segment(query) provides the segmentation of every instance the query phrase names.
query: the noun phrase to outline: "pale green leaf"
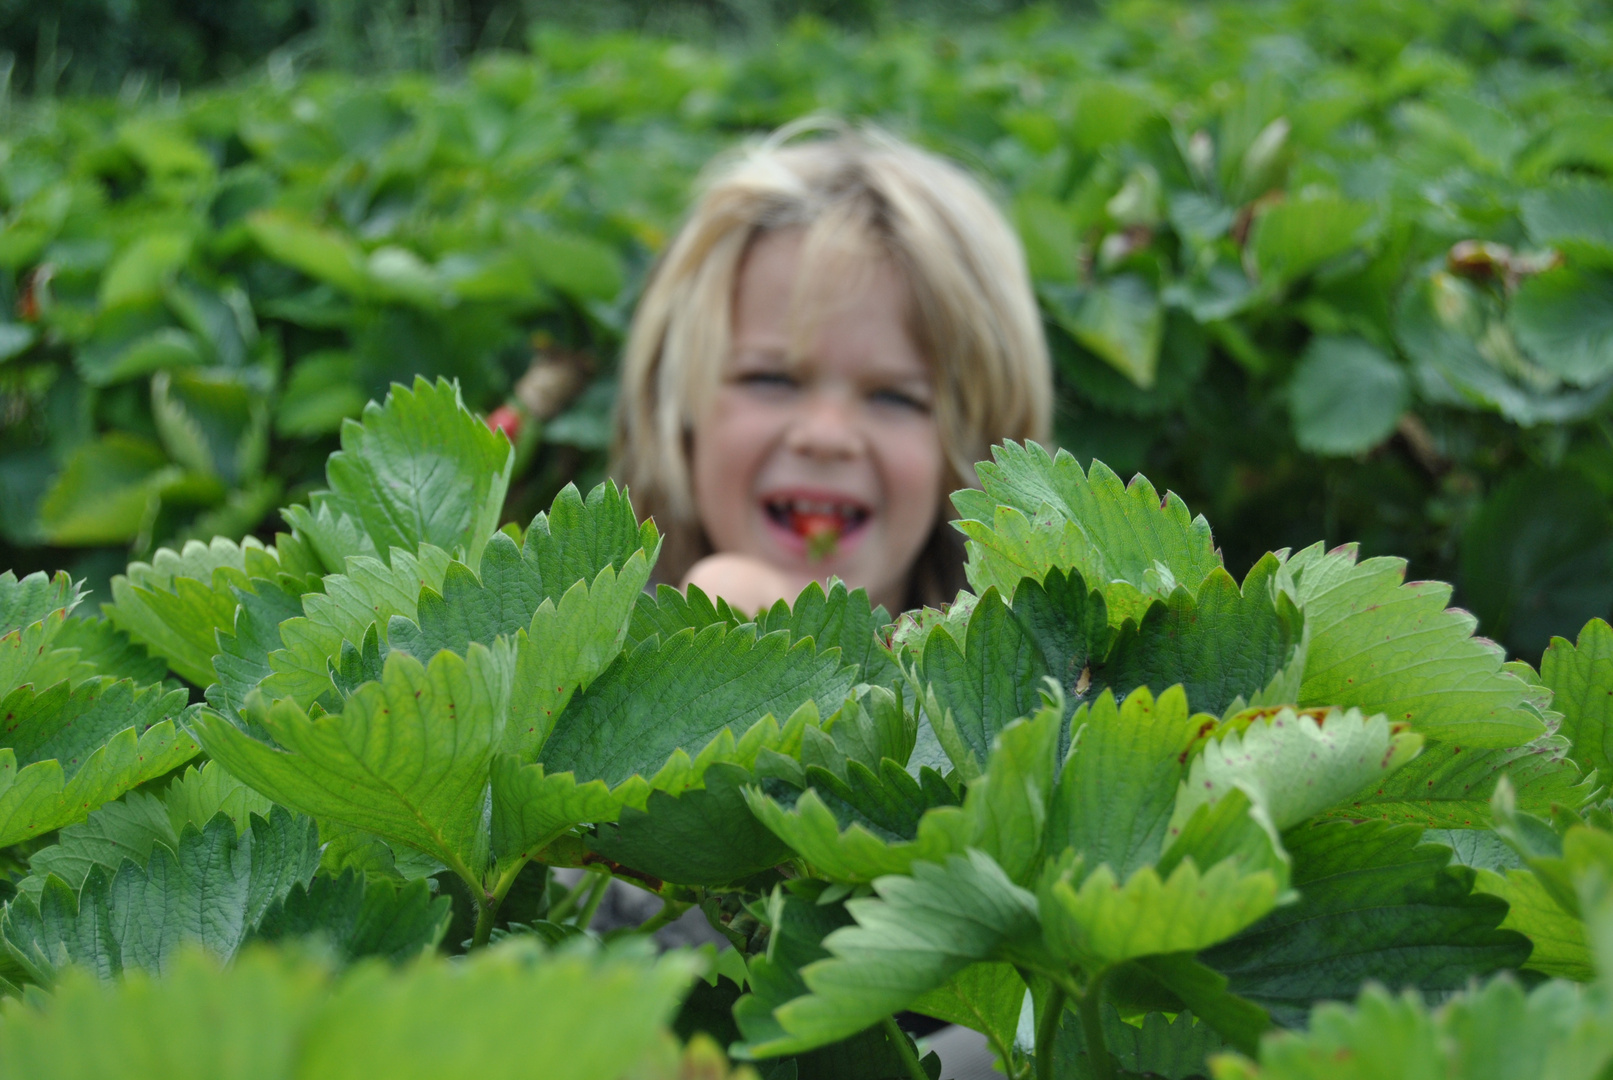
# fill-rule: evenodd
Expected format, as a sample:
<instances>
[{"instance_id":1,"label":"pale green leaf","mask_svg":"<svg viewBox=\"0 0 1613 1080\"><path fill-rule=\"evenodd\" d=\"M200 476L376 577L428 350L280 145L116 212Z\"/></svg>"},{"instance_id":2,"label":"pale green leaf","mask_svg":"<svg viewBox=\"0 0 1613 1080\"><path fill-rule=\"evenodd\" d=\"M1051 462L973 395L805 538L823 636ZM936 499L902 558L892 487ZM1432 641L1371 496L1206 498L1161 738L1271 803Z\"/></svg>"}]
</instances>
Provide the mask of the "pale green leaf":
<instances>
[{"instance_id":1,"label":"pale green leaf","mask_svg":"<svg viewBox=\"0 0 1613 1080\"><path fill-rule=\"evenodd\" d=\"M1269 718L1256 718L1241 734L1235 730L1207 744L1184 780L1167 830L1174 836L1201 805L1212 805L1232 789L1244 790L1277 830L1285 830L1352 796L1375 778L1388 775L1419 751L1422 739L1408 732L1393 732L1384 716L1363 717L1359 710L1331 711L1319 720L1285 707Z\"/></svg>"}]
</instances>

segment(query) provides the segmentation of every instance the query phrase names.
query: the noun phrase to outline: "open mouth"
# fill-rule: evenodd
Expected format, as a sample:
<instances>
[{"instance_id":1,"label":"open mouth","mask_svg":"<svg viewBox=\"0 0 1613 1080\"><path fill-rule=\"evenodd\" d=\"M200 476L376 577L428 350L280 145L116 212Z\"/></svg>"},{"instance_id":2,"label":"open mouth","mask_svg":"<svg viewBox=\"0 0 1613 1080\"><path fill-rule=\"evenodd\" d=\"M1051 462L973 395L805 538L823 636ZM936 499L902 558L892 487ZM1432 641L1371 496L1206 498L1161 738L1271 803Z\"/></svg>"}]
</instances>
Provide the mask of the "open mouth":
<instances>
[{"instance_id":1,"label":"open mouth","mask_svg":"<svg viewBox=\"0 0 1613 1080\"><path fill-rule=\"evenodd\" d=\"M763 498L763 509L771 522L802 540L809 558L816 560L833 555L842 539L866 523L870 515L870 509L862 504L847 500L817 499L788 496Z\"/></svg>"}]
</instances>

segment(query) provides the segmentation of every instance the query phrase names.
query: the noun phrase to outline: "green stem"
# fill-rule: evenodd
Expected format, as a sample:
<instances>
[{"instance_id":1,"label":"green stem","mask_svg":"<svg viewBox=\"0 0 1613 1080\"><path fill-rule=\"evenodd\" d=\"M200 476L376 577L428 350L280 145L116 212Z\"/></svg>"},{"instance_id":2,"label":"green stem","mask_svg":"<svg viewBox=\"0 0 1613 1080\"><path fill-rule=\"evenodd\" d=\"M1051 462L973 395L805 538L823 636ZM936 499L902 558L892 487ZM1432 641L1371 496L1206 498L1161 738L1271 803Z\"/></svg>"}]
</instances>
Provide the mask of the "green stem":
<instances>
[{"instance_id":1,"label":"green stem","mask_svg":"<svg viewBox=\"0 0 1613 1080\"><path fill-rule=\"evenodd\" d=\"M598 875L598 880L585 905L577 917L575 925L585 930L590 926L591 922L606 894L613 877L608 869Z\"/></svg>"},{"instance_id":2,"label":"green stem","mask_svg":"<svg viewBox=\"0 0 1613 1080\"><path fill-rule=\"evenodd\" d=\"M914 1047L893 1017L887 1015L882 1022L888 1038L896 1050L911 1080L929 1080Z\"/></svg>"},{"instance_id":3,"label":"green stem","mask_svg":"<svg viewBox=\"0 0 1613 1080\"><path fill-rule=\"evenodd\" d=\"M597 881L597 874L592 869L585 869L584 873L562 899L551 907L547 915L548 922L560 923L569 917Z\"/></svg>"},{"instance_id":4,"label":"green stem","mask_svg":"<svg viewBox=\"0 0 1613 1080\"><path fill-rule=\"evenodd\" d=\"M1054 1076L1054 1045L1059 1024L1065 1006L1066 992L1062 987L1055 985L1044 1002L1037 1020L1034 1051L1037 1080L1051 1080Z\"/></svg>"},{"instance_id":5,"label":"green stem","mask_svg":"<svg viewBox=\"0 0 1613 1080\"><path fill-rule=\"evenodd\" d=\"M1112 1062L1107 1050L1102 1013L1103 991L1103 978L1101 974L1090 982L1085 992L1077 998L1077 1007L1082 1025L1091 1073L1095 1080L1113 1080Z\"/></svg>"},{"instance_id":6,"label":"green stem","mask_svg":"<svg viewBox=\"0 0 1613 1080\"><path fill-rule=\"evenodd\" d=\"M470 946L473 951L488 944L497 913L519 874L529 859L530 855L522 855L512 864L504 869L496 881L492 892L484 892L478 904L478 917Z\"/></svg>"},{"instance_id":7,"label":"green stem","mask_svg":"<svg viewBox=\"0 0 1613 1080\"><path fill-rule=\"evenodd\" d=\"M653 916L637 927L626 929L626 933L641 934L650 934L675 921L692 907L690 903L664 897L662 908Z\"/></svg>"}]
</instances>

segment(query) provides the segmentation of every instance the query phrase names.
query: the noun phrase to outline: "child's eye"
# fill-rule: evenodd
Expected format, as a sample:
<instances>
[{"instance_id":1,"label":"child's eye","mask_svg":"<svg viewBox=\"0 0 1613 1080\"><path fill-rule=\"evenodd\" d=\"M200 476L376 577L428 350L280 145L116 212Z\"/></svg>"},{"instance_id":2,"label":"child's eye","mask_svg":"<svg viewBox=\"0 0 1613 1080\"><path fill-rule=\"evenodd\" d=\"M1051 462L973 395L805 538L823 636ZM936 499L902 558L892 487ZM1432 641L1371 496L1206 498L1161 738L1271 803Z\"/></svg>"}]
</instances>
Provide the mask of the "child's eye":
<instances>
[{"instance_id":1,"label":"child's eye","mask_svg":"<svg viewBox=\"0 0 1613 1080\"><path fill-rule=\"evenodd\" d=\"M794 389L798 384L796 378L788 372L772 371L754 371L739 374L733 379L738 385L760 389Z\"/></svg>"},{"instance_id":2,"label":"child's eye","mask_svg":"<svg viewBox=\"0 0 1613 1080\"><path fill-rule=\"evenodd\" d=\"M921 413L928 413L930 407L927 402L912 394L903 391L892 389L884 389L873 392L870 399L877 404L892 406Z\"/></svg>"}]
</instances>

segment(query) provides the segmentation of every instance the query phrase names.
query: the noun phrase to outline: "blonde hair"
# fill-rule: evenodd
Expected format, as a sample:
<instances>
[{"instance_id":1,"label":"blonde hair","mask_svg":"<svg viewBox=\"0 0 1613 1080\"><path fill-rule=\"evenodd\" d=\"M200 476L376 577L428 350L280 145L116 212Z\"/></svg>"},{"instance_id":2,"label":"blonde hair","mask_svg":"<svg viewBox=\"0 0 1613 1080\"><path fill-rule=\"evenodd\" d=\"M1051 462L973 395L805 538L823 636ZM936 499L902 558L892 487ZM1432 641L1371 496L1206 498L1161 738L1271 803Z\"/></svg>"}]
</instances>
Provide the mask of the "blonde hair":
<instances>
[{"instance_id":1,"label":"blonde hair","mask_svg":"<svg viewBox=\"0 0 1613 1080\"><path fill-rule=\"evenodd\" d=\"M776 228L805 228L800 282L814 282L833 261L873 251L890 259L905 278L911 300L910 333L934 370L936 418L947 460L949 489L977 484L972 465L997 441L1047 438L1053 393L1046 344L1019 240L978 184L957 166L884 133L807 120L781 129L768 139L718 163L690 214L652 272L633 319L623 360L612 472L627 485L640 512L653 515L666 540L658 576L674 581L711 549L699 522L690 477L688 438L717 392L729 355L735 282L746 254L757 236ZM961 582L961 545L944 519L916 565L914 590L927 604L949 598ZM828 126L832 135L792 143L794 135Z\"/></svg>"}]
</instances>

